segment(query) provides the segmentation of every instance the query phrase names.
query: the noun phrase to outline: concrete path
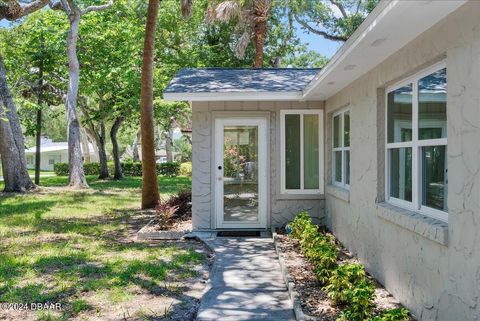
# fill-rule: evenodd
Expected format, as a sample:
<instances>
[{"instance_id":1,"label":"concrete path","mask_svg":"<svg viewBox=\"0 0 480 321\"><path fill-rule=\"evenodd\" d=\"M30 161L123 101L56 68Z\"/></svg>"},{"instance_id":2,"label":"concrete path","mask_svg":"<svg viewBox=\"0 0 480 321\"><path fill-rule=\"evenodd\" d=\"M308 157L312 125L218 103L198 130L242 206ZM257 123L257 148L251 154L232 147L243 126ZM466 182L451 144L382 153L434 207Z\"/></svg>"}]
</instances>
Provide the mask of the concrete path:
<instances>
[{"instance_id":1,"label":"concrete path","mask_svg":"<svg viewBox=\"0 0 480 321\"><path fill-rule=\"evenodd\" d=\"M290 299L281 275L280 266L274 248L272 238L225 238L214 238L207 243L215 250L215 263L211 273L211 282L210 287L202 299L196 320L202 321L223 320L227 321L256 320L288 321L295 320Z\"/></svg>"}]
</instances>

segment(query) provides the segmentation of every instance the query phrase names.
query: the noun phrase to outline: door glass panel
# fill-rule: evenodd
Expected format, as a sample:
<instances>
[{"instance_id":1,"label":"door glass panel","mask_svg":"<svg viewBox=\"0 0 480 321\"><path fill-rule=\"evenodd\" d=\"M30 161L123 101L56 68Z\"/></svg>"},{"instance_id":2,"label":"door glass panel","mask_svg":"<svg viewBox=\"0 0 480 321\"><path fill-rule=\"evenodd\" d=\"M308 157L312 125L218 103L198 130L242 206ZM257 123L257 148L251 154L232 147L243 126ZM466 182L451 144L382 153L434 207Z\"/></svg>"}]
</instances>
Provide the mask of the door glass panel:
<instances>
[{"instance_id":1,"label":"door glass panel","mask_svg":"<svg viewBox=\"0 0 480 321\"><path fill-rule=\"evenodd\" d=\"M224 129L224 173L223 181L224 187L224 221L228 222L237 221L258 221L258 126L226 126Z\"/></svg>"},{"instance_id":2,"label":"door glass panel","mask_svg":"<svg viewBox=\"0 0 480 321\"><path fill-rule=\"evenodd\" d=\"M300 171L301 158L300 151L300 115L296 114L297 115L285 115L285 145L286 185L286 189L300 189L300 178L301 180Z\"/></svg>"},{"instance_id":3,"label":"door glass panel","mask_svg":"<svg viewBox=\"0 0 480 321\"><path fill-rule=\"evenodd\" d=\"M310 115L306 114L304 117L304 189L318 189L320 180L319 175L319 119L318 115Z\"/></svg>"}]
</instances>

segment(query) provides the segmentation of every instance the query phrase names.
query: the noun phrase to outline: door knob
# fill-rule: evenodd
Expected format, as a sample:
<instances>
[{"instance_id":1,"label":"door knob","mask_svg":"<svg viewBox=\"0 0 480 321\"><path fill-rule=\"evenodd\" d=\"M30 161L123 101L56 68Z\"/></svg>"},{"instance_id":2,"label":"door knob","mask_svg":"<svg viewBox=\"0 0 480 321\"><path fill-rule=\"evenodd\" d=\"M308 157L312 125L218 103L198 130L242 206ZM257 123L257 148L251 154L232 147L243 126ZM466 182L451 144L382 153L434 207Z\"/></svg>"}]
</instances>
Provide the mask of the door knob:
<instances>
[{"instance_id":1,"label":"door knob","mask_svg":"<svg viewBox=\"0 0 480 321\"><path fill-rule=\"evenodd\" d=\"M221 170L222 168L222 166L218 166L218 170Z\"/></svg>"}]
</instances>

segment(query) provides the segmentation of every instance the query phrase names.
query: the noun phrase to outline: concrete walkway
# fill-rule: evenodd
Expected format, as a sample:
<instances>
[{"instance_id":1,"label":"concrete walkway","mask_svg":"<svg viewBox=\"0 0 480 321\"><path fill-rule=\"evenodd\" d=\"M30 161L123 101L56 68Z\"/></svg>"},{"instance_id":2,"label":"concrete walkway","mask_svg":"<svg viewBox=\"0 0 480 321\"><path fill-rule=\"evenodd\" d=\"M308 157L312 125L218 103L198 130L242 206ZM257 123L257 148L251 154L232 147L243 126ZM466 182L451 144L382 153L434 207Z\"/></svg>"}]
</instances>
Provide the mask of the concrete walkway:
<instances>
[{"instance_id":1,"label":"concrete walkway","mask_svg":"<svg viewBox=\"0 0 480 321\"><path fill-rule=\"evenodd\" d=\"M280 266L274 248L272 238L226 238L216 238L206 242L215 250L215 263L211 273L211 282L210 287L202 299L197 317L198 321L224 320L228 321L255 320L265 320L286 321L295 320L290 299L281 275Z\"/></svg>"}]
</instances>

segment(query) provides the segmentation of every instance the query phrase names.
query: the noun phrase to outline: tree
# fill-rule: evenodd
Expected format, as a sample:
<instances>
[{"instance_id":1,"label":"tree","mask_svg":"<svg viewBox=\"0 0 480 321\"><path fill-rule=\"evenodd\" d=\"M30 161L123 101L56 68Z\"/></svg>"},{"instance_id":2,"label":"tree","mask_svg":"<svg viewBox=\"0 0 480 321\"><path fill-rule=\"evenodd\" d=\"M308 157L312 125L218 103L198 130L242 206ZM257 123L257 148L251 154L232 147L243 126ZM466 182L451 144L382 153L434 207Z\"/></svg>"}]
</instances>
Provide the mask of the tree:
<instances>
[{"instance_id":1,"label":"tree","mask_svg":"<svg viewBox=\"0 0 480 321\"><path fill-rule=\"evenodd\" d=\"M157 180L154 135L153 106L153 82L154 62L155 34L159 5L159 0L149 0L147 12L147 17L145 31L143 61L141 79L141 98L140 102L141 110L141 135L142 157L142 209L154 208L160 200L158 184Z\"/></svg>"},{"instance_id":2,"label":"tree","mask_svg":"<svg viewBox=\"0 0 480 321\"><path fill-rule=\"evenodd\" d=\"M173 161L173 132L176 127L182 127L188 123L191 116L190 106L185 102L166 102L160 99L156 99L154 102L154 110L155 118L165 136L166 143L165 148L168 162Z\"/></svg>"},{"instance_id":3,"label":"tree","mask_svg":"<svg viewBox=\"0 0 480 321\"><path fill-rule=\"evenodd\" d=\"M242 35L238 39L235 49L236 56L240 59L244 59L246 49L252 38L255 46L255 60L254 64L255 68L261 68L263 65L263 54L267 30L267 23L272 5L272 0L249 0L245 1L235 0L229 0L218 3L211 6L207 9L207 19L211 24L218 21L226 23L232 20L236 22L236 28L242 31Z\"/></svg>"},{"instance_id":4,"label":"tree","mask_svg":"<svg viewBox=\"0 0 480 321\"><path fill-rule=\"evenodd\" d=\"M316 0L279 0L283 2L282 6L288 7L296 22L304 29L310 32L321 36L328 40L345 42L364 20L367 14L371 12L375 7L379 0L324 0L320 1Z\"/></svg>"},{"instance_id":5,"label":"tree","mask_svg":"<svg viewBox=\"0 0 480 321\"><path fill-rule=\"evenodd\" d=\"M24 139L16 107L7 83L6 72L3 61L2 55L0 53L0 150L5 188L4 191L11 192L21 192L31 189L35 187L29 176L26 165ZM12 21L19 19L31 13L40 9L48 4L48 0L39 0L33 1L22 6L19 1L13 0L3 0L0 4L0 19L6 19Z\"/></svg>"},{"instance_id":6,"label":"tree","mask_svg":"<svg viewBox=\"0 0 480 321\"><path fill-rule=\"evenodd\" d=\"M81 17L91 12L97 12L105 10L109 8L113 5L113 0L108 0L108 3L101 5L95 5L87 6L84 10L80 7L76 0L61 0L52 5L53 9L58 9L64 11L68 18L70 24L67 37L67 50L69 73L69 78L67 95L65 101L68 125L69 167L69 185L75 188L81 188L88 187L84 173L80 137L80 123L77 116L77 105L79 85L80 67L77 52L77 45L79 33L79 26Z\"/></svg>"}]
</instances>

